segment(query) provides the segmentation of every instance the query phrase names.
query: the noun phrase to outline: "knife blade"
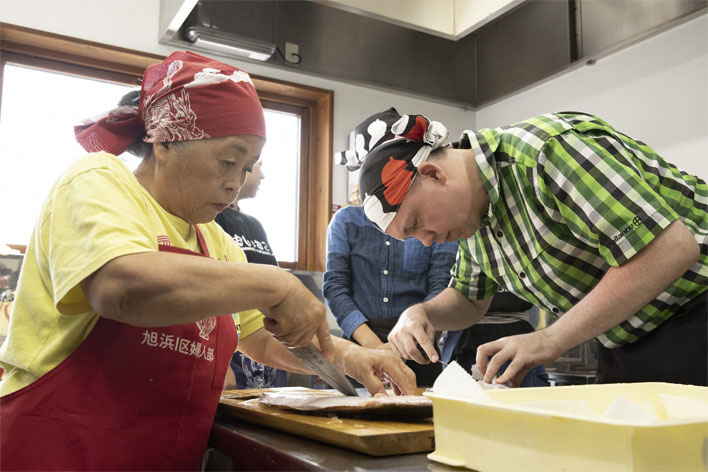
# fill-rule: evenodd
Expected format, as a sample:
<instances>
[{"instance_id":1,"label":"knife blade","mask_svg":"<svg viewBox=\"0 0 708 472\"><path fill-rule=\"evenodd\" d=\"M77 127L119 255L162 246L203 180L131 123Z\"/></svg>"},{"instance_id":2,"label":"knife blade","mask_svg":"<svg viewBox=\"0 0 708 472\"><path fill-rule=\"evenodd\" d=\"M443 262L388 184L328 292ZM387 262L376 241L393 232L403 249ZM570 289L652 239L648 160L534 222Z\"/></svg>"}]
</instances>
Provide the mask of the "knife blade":
<instances>
[{"instance_id":1,"label":"knife blade","mask_svg":"<svg viewBox=\"0 0 708 472\"><path fill-rule=\"evenodd\" d=\"M359 396L356 390L339 367L327 360L312 343L307 346L297 347L289 347L288 349L300 360L327 383L345 395L350 396Z\"/></svg>"}]
</instances>

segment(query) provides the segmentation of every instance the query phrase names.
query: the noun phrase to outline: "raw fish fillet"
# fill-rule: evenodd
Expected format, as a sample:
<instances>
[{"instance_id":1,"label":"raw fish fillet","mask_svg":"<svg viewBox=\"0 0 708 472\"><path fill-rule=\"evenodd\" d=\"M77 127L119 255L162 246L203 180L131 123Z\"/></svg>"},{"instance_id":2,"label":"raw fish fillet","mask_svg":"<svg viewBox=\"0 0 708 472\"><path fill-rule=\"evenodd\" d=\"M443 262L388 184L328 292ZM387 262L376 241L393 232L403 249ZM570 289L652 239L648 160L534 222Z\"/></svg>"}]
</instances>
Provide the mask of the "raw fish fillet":
<instances>
[{"instance_id":1,"label":"raw fish fillet","mask_svg":"<svg viewBox=\"0 0 708 472\"><path fill-rule=\"evenodd\" d=\"M391 419L402 419L425 418L432 416L432 402L427 397L415 395L368 397L361 397L345 396L337 392L285 391L283 392L265 392L261 394L260 402L264 404L306 413L345 416L371 417Z\"/></svg>"}]
</instances>

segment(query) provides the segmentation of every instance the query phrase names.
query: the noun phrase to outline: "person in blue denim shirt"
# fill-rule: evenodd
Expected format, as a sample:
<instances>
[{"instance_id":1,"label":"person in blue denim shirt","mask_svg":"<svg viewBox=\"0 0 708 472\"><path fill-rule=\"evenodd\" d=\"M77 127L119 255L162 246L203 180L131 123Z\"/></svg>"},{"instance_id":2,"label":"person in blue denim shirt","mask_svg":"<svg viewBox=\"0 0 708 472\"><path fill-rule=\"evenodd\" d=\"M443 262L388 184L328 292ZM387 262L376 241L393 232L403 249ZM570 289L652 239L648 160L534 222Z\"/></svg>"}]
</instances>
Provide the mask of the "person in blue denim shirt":
<instances>
[{"instance_id":1,"label":"person in blue denim shirt","mask_svg":"<svg viewBox=\"0 0 708 472\"><path fill-rule=\"evenodd\" d=\"M366 347L387 347L387 336L403 311L410 306L431 298L449 284L457 250L457 242L426 247L416 239L401 241L386 235L368 221L361 207L345 207L335 214L328 228L327 260L323 286L323 294L345 336ZM391 127L402 116L392 107L369 116L357 126L352 134L351 149L336 154L335 161L355 174L371 148L393 137ZM415 372L419 386L430 386L442 369L440 364L421 365L411 361L407 365Z\"/></svg>"},{"instance_id":2,"label":"person in blue denim shirt","mask_svg":"<svg viewBox=\"0 0 708 472\"><path fill-rule=\"evenodd\" d=\"M448 285L457 250L457 242L426 247L416 239L401 241L386 235L369 222L361 207L346 207L335 214L330 223L327 236L327 264L322 291L345 336L366 347L387 347L387 337L402 311L410 306L432 297ZM335 162L344 166L352 173L356 173L372 147L394 137L390 127L402 117L394 107L372 115L357 125L352 134L351 149L336 153ZM409 361L408 366L415 372L419 386L430 386L442 369L440 365L423 365Z\"/></svg>"},{"instance_id":3,"label":"person in blue denim shirt","mask_svg":"<svg viewBox=\"0 0 708 472\"><path fill-rule=\"evenodd\" d=\"M340 210L333 216L328 229L326 270L324 274L323 293L329 306L345 336L368 348L382 348L387 341L387 337L402 312L410 306L428 300L448 286L457 251L457 241L427 247L415 238L399 240L385 234L369 222L361 206L349 206ZM419 387L430 386L442 369L441 363L422 365L410 360L407 364L416 374Z\"/></svg>"}]
</instances>

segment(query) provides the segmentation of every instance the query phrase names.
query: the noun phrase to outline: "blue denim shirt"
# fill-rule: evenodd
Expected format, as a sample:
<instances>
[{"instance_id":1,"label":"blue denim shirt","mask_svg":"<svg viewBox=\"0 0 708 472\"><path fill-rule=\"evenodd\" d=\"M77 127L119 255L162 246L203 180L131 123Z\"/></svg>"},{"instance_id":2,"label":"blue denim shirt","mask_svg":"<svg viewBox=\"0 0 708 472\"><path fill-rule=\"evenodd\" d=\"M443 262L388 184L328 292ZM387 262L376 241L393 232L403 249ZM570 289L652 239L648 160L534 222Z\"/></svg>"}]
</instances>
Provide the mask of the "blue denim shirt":
<instances>
[{"instance_id":1,"label":"blue denim shirt","mask_svg":"<svg viewBox=\"0 0 708 472\"><path fill-rule=\"evenodd\" d=\"M457 251L457 241L441 244L434 243L431 247L426 247L416 239L412 238L402 241L382 233L369 222L360 206L350 206L340 210L333 216L328 229L326 271L324 275L323 294L329 306L345 336L350 338L355 329L368 320L383 318L397 318L407 307L431 298L448 286Z\"/></svg>"}]
</instances>

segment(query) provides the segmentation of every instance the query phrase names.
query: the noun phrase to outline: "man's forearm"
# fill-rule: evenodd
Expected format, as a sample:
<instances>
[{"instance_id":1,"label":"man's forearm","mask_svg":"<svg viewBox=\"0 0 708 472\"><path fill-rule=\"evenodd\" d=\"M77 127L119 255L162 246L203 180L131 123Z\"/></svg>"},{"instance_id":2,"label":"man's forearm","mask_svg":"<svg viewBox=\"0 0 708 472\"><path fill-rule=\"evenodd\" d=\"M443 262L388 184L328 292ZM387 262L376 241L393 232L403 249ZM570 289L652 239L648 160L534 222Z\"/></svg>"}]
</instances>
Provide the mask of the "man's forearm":
<instances>
[{"instance_id":1,"label":"man's forearm","mask_svg":"<svg viewBox=\"0 0 708 472\"><path fill-rule=\"evenodd\" d=\"M689 230L680 221L676 221L659 234L651 243L620 267L610 268L595 288L576 305L547 329L554 339L564 351L581 344L597 336L627 319L645 306L696 262L699 256L698 245Z\"/></svg>"},{"instance_id":2,"label":"man's forearm","mask_svg":"<svg viewBox=\"0 0 708 472\"><path fill-rule=\"evenodd\" d=\"M423 307L428 318L436 331L449 330L457 330L466 328L474 324L482 318L486 312L491 302L491 298L484 300L471 301L454 288L448 287L433 298L423 303Z\"/></svg>"}]
</instances>

